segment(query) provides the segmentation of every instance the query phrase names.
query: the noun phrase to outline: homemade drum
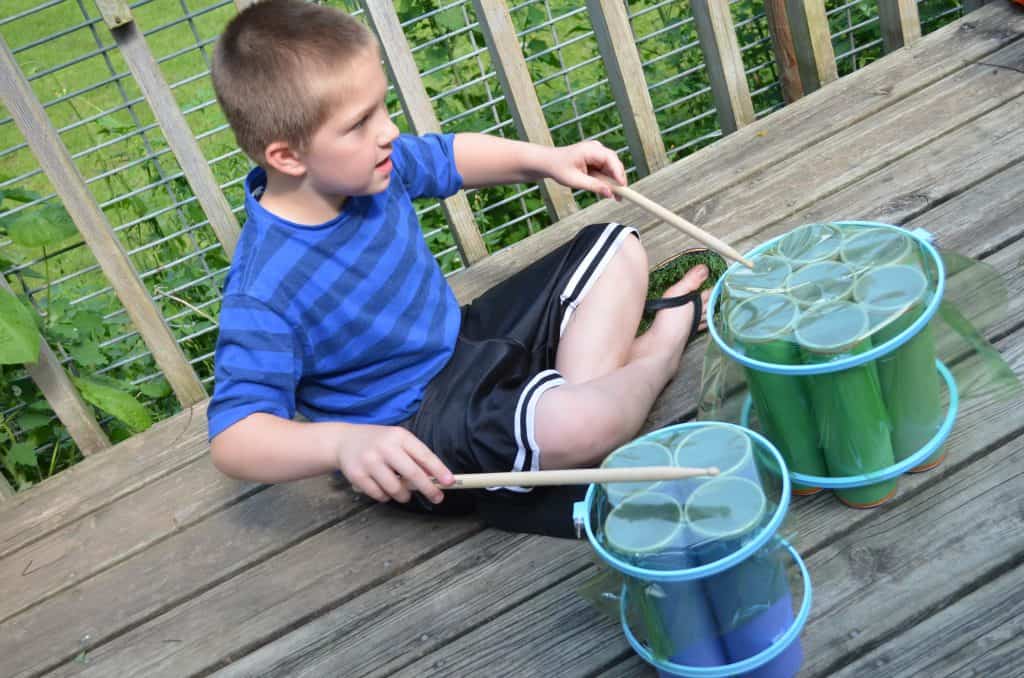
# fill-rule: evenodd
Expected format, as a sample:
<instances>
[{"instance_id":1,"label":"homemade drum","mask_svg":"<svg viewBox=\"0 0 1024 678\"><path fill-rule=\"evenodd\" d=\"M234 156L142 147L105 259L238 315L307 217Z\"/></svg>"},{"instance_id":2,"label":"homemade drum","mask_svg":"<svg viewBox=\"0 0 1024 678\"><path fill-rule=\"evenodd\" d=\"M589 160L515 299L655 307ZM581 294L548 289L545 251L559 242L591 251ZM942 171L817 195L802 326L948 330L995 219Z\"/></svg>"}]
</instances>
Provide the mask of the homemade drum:
<instances>
[{"instance_id":1,"label":"homemade drum","mask_svg":"<svg viewBox=\"0 0 1024 678\"><path fill-rule=\"evenodd\" d=\"M870 221L805 225L759 246L748 255L755 269L733 265L716 285L709 302L709 330L719 348L743 368L749 393L739 423L748 425L751 408L756 414L757 426L786 459L796 494L811 494L822 488L834 489L842 502L860 509L879 505L895 495L899 474L927 470L943 461L942 445L952 428L958 401L957 387L948 369L938 360L930 322L942 301L945 279L942 259L924 234ZM949 405L943 408L942 385L948 390Z\"/></svg>"},{"instance_id":2,"label":"homemade drum","mask_svg":"<svg viewBox=\"0 0 1024 678\"><path fill-rule=\"evenodd\" d=\"M810 578L797 552L777 534L789 504L790 478L782 456L765 437L731 423L693 422L657 430L612 452L606 466L647 466L668 456L678 466L716 466L719 476L650 483L593 485L574 510L597 554L622 575L619 615L625 636L638 654L664 676L790 678L798 673L803 657L799 636L809 614L811 602ZM790 573L800 576L803 586L790 586ZM796 562L796 568L786 568L787 558ZM799 600L799 608L794 614L794 597Z\"/></svg>"}]
</instances>

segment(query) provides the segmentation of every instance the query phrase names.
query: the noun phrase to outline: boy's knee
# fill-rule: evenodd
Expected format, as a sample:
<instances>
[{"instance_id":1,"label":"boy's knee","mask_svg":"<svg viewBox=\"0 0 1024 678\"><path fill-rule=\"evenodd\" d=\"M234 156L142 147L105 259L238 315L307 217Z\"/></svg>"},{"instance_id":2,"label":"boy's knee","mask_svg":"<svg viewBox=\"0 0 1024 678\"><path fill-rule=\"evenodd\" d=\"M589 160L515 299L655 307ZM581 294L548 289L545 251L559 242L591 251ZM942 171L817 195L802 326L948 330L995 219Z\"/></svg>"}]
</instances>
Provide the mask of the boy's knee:
<instances>
[{"instance_id":1,"label":"boy's knee","mask_svg":"<svg viewBox=\"0 0 1024 678\"><path fill-rule=\"evenodd\" d=\"M649 269L649 260L645 249L637 236L631 235L623 240L617 253L616 256L624 261L630 272L634 272L642 275L646 277Z\"/></svg>"},{"instance_id":2,"label":"boy's knee","mask_svg":"<svg viewBox=\"0 0 1024 678\"><path fill-rule=\"evenodd\" d=\"M543 395L538 405L535 421L535 436L543 458L556 462L555 467L564 467L597 461L618 445L625 426L620 411L606 403L586 397L571 387L563 386L549 390Z\"/></svg>"}]
</instances>

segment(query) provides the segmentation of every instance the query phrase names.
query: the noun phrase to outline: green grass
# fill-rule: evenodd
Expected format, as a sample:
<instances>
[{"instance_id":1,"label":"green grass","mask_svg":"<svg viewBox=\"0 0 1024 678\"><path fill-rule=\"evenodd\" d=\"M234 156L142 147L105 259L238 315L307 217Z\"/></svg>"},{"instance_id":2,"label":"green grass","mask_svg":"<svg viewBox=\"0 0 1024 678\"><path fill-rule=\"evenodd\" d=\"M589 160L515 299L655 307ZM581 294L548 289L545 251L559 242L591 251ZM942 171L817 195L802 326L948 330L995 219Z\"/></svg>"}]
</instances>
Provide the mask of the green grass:
<instances>
[{"instance_id":1,"label":"green grass","mask_svg":"<svg viewBox=\"0 0 1024 678\"><path fill-rule=\"evenodd\" d=\"M703 264L709 268L709 276L701 286L701 290L711 289L728 267L728 263L717 253L706 250L683 253L656 267L652 270L649 278L647 299L654 299L661 298L669 287L682 278L692 267ZM644 314L637 332L641 334L648 329L653 319L654 314Z\"/></svg>"}]
</instances>

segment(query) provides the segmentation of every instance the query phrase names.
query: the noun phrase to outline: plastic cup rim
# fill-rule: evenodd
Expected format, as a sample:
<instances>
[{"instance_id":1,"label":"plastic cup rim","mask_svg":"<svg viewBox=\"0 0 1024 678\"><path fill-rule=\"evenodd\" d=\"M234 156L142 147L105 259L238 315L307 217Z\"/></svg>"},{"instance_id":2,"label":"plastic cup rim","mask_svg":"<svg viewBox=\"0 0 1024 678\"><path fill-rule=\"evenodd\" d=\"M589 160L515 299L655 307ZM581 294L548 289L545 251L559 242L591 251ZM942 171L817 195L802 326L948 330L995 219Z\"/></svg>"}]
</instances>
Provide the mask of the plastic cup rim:
<instances>
[{"instance_id":1,"label":"plastic cup rim","mask_svg":"<svg viewBox=\"0 0 1024 678\"><path fill-rule=\"evenodd\" d=\"M749 302L771 296L778 297L789 302L793 308L793 318L781 329L772 335L755 338L733 329L734 336L742 342L760 344L768 343L778 340L793 331L801 316L800 304L788 294L777 292L766 293L754 295L741 301L737 305L729 314L729 327L733 328L732 317L742 307Z\"/></svg>"},{"instance_id":2,"label":"plastic cup rim","mask_svg":"<svg viewBox=\"0 0 1024 678\"><path fill-rule=\"evenodd\" d=\"M619 504L615 505L605 518L605 533L608 546L618 553L647 554L658 552L673 541L685 524L685 516L683 508L675 498L663 492L651 490L642 490L642 491L628 495ZM618 549L614 548L615 542L608 536L607 521L622 507L644 495L659 495L665 498L666 502L673 504L678 508L677 519L674 527L669 534L660 541L644 548Z\"/></svg>"},{"instance_id":3,"label":"plastic cup rim","mask_svg":"<svg viewBox=\"0 0 1024 678\"><path fill-rule=\"evenodd\" d=\"M781 237L778 243L778 247L782 247L783 243L788 236L803 228L813 226L820 226L830 231L838 239L838 243L834 249L826 254L812 258L802 258L783 253L779 249L779 256L788 260L793 264L798 264L804 266L828 260L833 256L839 253L842 246L843 240L839 231L835 224L830 222L814 222L800 226Z\"/></svg>"},{"instance_id":4,"label":"plastic cup rim","mask_svg":"<svg viewBox=\"0 0 1024 678\"><path fill-rule=\"evenodd\" d=\"M851 236L849 239L844 239L840 248L840 259L852 267L854 264L849 262L847 250L847 246L857 240L865 237L869 235L876 236L882 231L866 230ZM899 240L903 243L902 250L898 255L887 260L883 266L894 265L906 256L911 252L912 239L903 233L895 232L887 232L897 236ZM871 264L856 264L859 266L868 266Z\"/></svg>"},{"instance_id":5,"label":"plastic cup rim","mask_svg":"<svg viewBox=\"0 0 1024 678\"><path fill-rule=\"evenodd\" d=\"M818 260L792 272L786 279L786 293L798 306L811 307L819 303L823 303L821 300L817 301L804 302L794 294L794 287L792 281L793 278L809 270L819 267L828 266L833 267L837 266L845 268L849 273L849 282L842 294L836 296L832 299L824 300L824 303L840 300L847 295L852 293L855 287L857 280L856 273L851 265L844 262L840 262L829 259Z\"/></svg>"},{"instance_id":6,"label":"plastic cup rim","mask_svg":"<svg viewBox=\"0 0 1024 678\"><path fill-rule=\"evenodd\" d=\"M672 457L674 464L681 467L690 465L679 458L680 450L685 443L695 436L709 429L715 428L729 430L731 427L724 426L717 422L710 422L705 425L695 430L683 438L677 443L672 451ZM740 432L745 441L744 451L737 462L727 469L723 469L719 467L719 473L717 477L729 476L741 467L745 461L753 459L753 445L750 437L743 432ZM705 484L710 481L706 481L700 484Z\"/></svg>"},{"instance_id":7,"label":"plastic cup rim","mask_svg":"<svg viewBox=\"0 0 1024 678\"><path fill-rule=\"evenodd\" d=\"M848 301L835 301L816 308L819 311L841 305L860 312L863 318L861 328L854 338L846 339L842 343L836 342L829 344L824 344L808 341L801 337L799 324L794 330L794 336L800 346L811 353L823 355L832 355L846 352L862 341L867 335L867 331L871 325L866 311L855 303ZM813 306L807 313L801 316L801 323L811 313L815 311Z\"/></svg>"},{"instance_id":8,"label":"plastic cup rim","mask_svg":"<svg viewBox=\"0 0 1024 678\"><path fill-rule=\"evenodd\" d=\"M693 491L683 508L683 517L685 521L694 532L708 538L723 539L740 536L749 532L757 526L764 514L767 504L767 500L763 490L758 484L747 478L732 476L719 476L704 483ZM709 492L706 488L727 482L738 482L750 485L756 490L760 499L759 509L754 517L741 527L725 532L709 530L700 527L698 521L691 520L688 513L688 509L695 496L702 492Z\"/></svg>"},{"instance_id":9,"label":"plastic cup rim","mask_svg":"<svg viewBox=\"0 0 1024 678\"><path fill-rule=\"evenodd\" d=\"M751 297L767 293L779 293L785 289L785 282L793 271L793 267L789 258L779 255L766 254L761 257L760 260L769 259L776 260L785 265L788 270L786 274L782 277L781 286L777 288L759 288L760 292L750 290L749 288L740 287L738 291L745 292L751 292ZM723 286L730 289L731 293L735 294L737 290L733 286L733 280L727 275L723 274L722 278L723 282ZM736 271L749 272L751 269L744 268L740 268Z\"/></svg>"},{"instance_id":10,"label":"plastic cup rim","mask_svg":"<svg viewBox=\"0 0 1024 678\"><path fill-rule=\"evenodd\" d=\"M617 448L603 460L600 466L602 468L611 468L605 465L614 455L620 451L636 446L655 446L662 449L665 453L665 460L664 464L653 464L656 465L664 465L669 466L673 464L674 454L667 446L657 441L651 440L634 440ZM623 501L627 498L640 493L651 491L661 487L665 482L661 480L655 480L651 481L646 481L646 485L641 489L632 492L628 492L621 490L616 492L619 501ZM621 486L621 483L602 483L606 494L611 494L608 488L609 485L614 486ZM617 468L629 468L627 467L614 467ZM645 481L634 481L640 483Z\"/></svg>"},{"instance_id":11,"label":"plastic cup rim","mask_svg":"<svg viewBox=\"0 0 1024 678\"><path fill-rule=\"evenodd\" d=\"M874 310L885 311L895 311L902 307L908 308L921 301L928 289L928 281L923 271L916 267L906 264L897 264L893 263L870 269L861 274L853 286L853 296L861 306ZM868 302L860 299L861 283L874 273L887 269L905 269L912 272L920 283L920 288L912 300L893 306Z\"/></svg>"}]
</instances>

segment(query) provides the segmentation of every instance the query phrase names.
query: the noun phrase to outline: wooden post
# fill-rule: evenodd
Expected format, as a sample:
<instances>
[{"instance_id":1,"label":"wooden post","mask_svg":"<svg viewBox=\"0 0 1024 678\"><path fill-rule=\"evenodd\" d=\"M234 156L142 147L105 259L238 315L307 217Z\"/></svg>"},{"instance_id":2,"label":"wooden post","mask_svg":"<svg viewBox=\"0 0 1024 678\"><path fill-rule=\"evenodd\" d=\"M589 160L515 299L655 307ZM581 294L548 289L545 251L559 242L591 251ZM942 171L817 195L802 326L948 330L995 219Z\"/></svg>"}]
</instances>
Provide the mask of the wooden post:
<instances>
[{"instance_id":1,"label":"wooden post","mask_svg":"<svg viewBox=\"0 0 1024 678\"><path fill-rule=\"evenodd\" d=\"M206 398L206 392L131 263L124 249L95 200L56 131L19 68L5 40L0 37L0 97L7 108L108 279L130 317L183 406L188 406Z\"/></svg>"},{"instance_id":2,"label":"wooden post","mask_svg":"<svg viewBox=\"0 0 1024 678\"><path fill-rule=\"evenodd\" d=\"M40 389L53 410L81 451L86 456L110 446L109 440L65 372L59 360L50 347L44 337L40 337L40 354L36 363L25 365L26 371ZM0 288L10 293L15 294L4 278L0 275Z\"/></svg>"},{"instance_id":3,"label":"wooden post","mask_svg":"<svg viewBox=\"0 0 1024 678\"><path fill-rule=\"evenodd\" d=\"M133 22L133 15L126 1L124 0L96 0L96 4L104 21L109 29L113 29L126 24Z\"/></svg>"},{"instance_id":4,"label":"wooden post","mask_svg":"<svg viewBox=\"0 0 1024 678\"><path fill-rule=\"evenodd\" d=\"M619 0L587 0L587 6L606 68L632 157L638 173L642 177L667 166L669 162L646 81L641 60L630 24L625 4Z\"/></svg>"},{"instance_id":5,"label":"wooden post","mask_svg":"<svg viewBox=\"0 0 1024 678\"><path fill-rule=\"evenodd\" d=\"M418 134L441 131L440 125L433 108L394 7L391 3L363 0L363 6L380 40L385 60L407 117L414 132ZM488 255L487 247L480 233L465 193L461 191L441 202L464 264L470 265Z\"/></svg>"},{"instance_id":6,"label":"wooden post","mask_svg":"<svg viewBox=\"0 0 1024 678\"><path fill-rule=\"evenodd\" d=\"M111 32L131 72L159 123L169 146L179 163L216 236L230 259L237 244L240 228L228 202L221 191L206 159L160 70L142 34L126 6L112 11L108 6L113 0L96 1L109 27L115 18L122 20Z\"/></svg>"},{"instance_id":7,"label":"wooden post","mask_svg":"<svg viewBox=\"0 0 1024 678\"><path fill-rule=\"evenodd\" d=\"M915 0L878 0L879 19L884 49L886 53L914 43L921 37L921 28L917 3Z\"/></svg>"},{"instance_id":8,"label":"wooden post","mask_svg":"<svg viewBox=\"0 0 1024 678\"><path fill-rule=\"evenodd\" d=\"M784 102L788 104L801 98L804 94L799 72L796 52L786 6L786 0L766 0L765 4L766 16L774 52L775 60Z\"/></svg>"},{"instance_id":9,"label":"wooden post","mask_svg":"<svg viewBox=\"0 0 1024 678\"><path fill-rule=\"evenodd\" d=\"M498 76L501 83L520 137L531 142L548 146L554 145L513 24L505 0L472 0ZM541 181L541 191L550 214L557 220L567 217L578 209L570 189L548 179Z\"/></svg>"},{"instance_id":10,"label":"wooden post","mask_svg":"<svg viewBox=\"0 0 1024 678\"><path fill-rule=\"evenodd\" d=\"M0 475L0 505L6 500L14 496L15 492L4 476Z\"/></svg>"},{"instance_id":11,"label":"wooden post","mask_svg":"<svg viewBox=\"0 0 1024 678\"><path fill-rule=\"evenodd\" d=\"M787 13L794 42L804 94L809 93L837 79L838 75L833 47L823 0L787 0Z\"/></svg>"},{"instance_id":12,"label":"wooden post","mask_svg":"<svg viewBox=\"0 0 1024 678\"><path fill-rule=\"evenodd\" d=\"M712 92L720 125L724 134L731 133L755 120L755 116L743 62L729 7L729 0L693 0L692 8L699 39L710 79Z\"/></svg>"}]
</instances>

